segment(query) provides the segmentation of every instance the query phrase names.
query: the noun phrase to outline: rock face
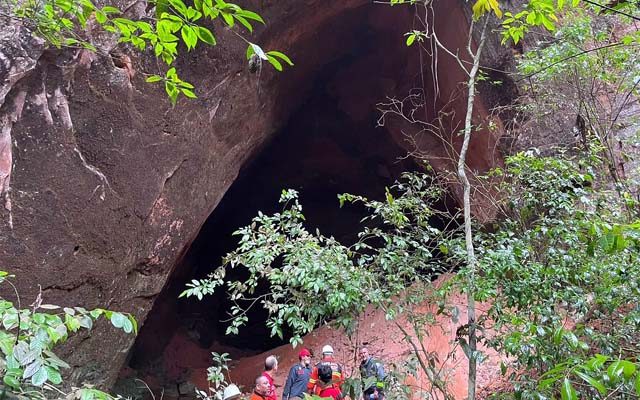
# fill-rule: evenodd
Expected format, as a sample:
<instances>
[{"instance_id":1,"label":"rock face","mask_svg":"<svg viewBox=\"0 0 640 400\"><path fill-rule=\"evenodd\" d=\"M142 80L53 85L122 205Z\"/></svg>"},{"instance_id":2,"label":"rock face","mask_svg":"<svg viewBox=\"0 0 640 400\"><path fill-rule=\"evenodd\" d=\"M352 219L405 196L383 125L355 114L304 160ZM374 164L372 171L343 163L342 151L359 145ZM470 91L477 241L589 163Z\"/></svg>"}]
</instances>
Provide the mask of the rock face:
<instances>
[{"instance_id":1,"label":"rock face","mask_svg":"<svg viewBox=\"0 0 640 400\"><path fill-rule=\"evenodd\" d=\"M183 53L178 63L183 79L196 84L198 99L171 106L161 88L144 83L145 74L161 72L153 57L120 48L110 39L96 40L101 50L97 55L86 51L59 51L47 49L21 26L3 20L0 35L0 190L0 266L16 274L23 305L33 300L40 289L47 303L111 308L133 313L141 323L202 226L247 161L256 155L312 91L315 77L331 64L349 62L336 70L345 83L358 74L370 77L369 85L343 85L332 89L348 114L355 119L362 118L384 94L401 98L417 86L426 88L423 95L431 110L459 110L452 123L461 119L460 83L465 78L443 53L437 65L439 88L420 80L420 72L433 75L429 62L422 66L416 52L405 50L401 35L411 27L412 14L408 8L388 8L363 0L255 0L245 5L262 13L268 25L253 38L264 47L284 50L297 65L285 73L276 73L266 66L252 74L243 62L244 46L230 30L215 26L219 46ZM111 386L134 340L102 324L91 335L77 339L68 361L78 367L72 380ZM434 162L446 154L446 145L403 121L389 119L384 129L400 145L412 151L415 145ZM463 49L467 22L463 2L439 2L439 33L446 43ZM495 154L496 135L488 132L473 140L469 165L472 170L487 170L501 161ZM132 60L131 68L115 59L124 55ZM487 105L479 105L478 118L486 114ZM456 145L459 141L454 134L444 140ZM448 164L438 160L436 168L444 171ZM414 135L416 139L407 143L405 134ZM365 45L368 52L355 51ZM132 12L145 12L133 6Z\"/></svg>"}]
</instances>

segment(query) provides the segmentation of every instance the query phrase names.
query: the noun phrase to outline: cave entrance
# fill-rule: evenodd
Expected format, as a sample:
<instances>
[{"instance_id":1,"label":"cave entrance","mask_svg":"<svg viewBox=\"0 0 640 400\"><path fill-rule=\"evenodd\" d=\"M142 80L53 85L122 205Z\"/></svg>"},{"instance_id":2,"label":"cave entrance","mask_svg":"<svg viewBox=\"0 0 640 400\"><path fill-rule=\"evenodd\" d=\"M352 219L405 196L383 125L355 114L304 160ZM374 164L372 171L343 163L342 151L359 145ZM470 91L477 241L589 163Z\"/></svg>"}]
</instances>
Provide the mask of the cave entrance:
<instances>
[{"instance_id":1,"label":"cave entrance","mask_svg":"<svg viewBox=\"0 0 640 400\"><path fill-rule=\"evenodd\" d=\"M337 195L346 192L360 194L379 199L402 171L414 169L414 162L403 157L406 153L383 130L375 128L377 115L375 108L362 121L355 121L340 108L340 101L328 89L340 63L327 65L317 78L309 98L292 114L287 124L243 170L205 223L149 315L132 350L130 367L160 374L163 380L180 380L186 369L206 367L210 361L210 351L227 352L235 359L259 353L288 342L272 337L264 323L266 315L261 307L256 307L249 317L249 323L235 336L225 336L226 323L222 322L227 316L230 305L222 289L202 300L177 298L189 280L203 277L220 264L221 258L237 246L237 238L231 234L241 226L247 225L258 212L271 213L279 210L278 199L283 188L291 188L299 191L308 225L347 243L354 241L364 210L354 206L339 207ZM184 359L188 351L196 352Z\"/></svg>"},{"instance_id":2,"label":"cave entrance","mask_svg":"<svg viewBox=\"0 0 640 400\"><path fill-rule=\"evenodd\" d=\"M201 301L177 298L189 280L203 277L220 265L221 258L238 244L232 232L248 223L258 212L271 213L279 210L278 199L283 188L298 189L309 226L346 243L355 241L364 210L353 206L338 208L337 194L348 192L379 199L384 195L384 188L391 185L401 172L417 168L414 161L406 157L407 149L403 147L404 133L400 127L379 128L376 103L388 96L405 96L413 88L422 87L422 99L435 98L424 108L434 112L442 106L429 90L428 66L418 62L418 52L408 52L401 37L411 24L412 13L408 7L396 12L368 3L362 6L350 9L323 25L321 30L301 38L297 48L292 50L294 57L300 60L289 76L282 76L282 85L272 89L282 100L278 114L281 128L245 164L235 181L202 227L198 235L174 269L163 292L158 296L130 353L128 366L123 369L117 389L130 395L132 391L118 386L133 376L141 378L152 388L164 388L167 398L193 395L193 387L182 384L205 386L206 369L210 364L210 351L227 352L235 360L264 352L289 341L272 338L264 324L266 317L261 307L256 307L238 336L225 336L228 302L222 289ZM450 82L446 85L452 92L458 83Z\"/></svg>"}]
</instances>

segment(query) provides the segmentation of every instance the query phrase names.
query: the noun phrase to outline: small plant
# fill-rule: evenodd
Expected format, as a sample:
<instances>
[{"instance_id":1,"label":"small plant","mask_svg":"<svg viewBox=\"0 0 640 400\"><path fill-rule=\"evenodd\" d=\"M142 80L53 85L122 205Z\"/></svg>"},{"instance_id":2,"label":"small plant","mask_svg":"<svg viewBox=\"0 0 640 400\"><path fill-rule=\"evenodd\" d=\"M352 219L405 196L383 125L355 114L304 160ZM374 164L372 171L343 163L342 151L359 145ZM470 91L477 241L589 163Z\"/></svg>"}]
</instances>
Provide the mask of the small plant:
<instances>
[{"instance_id":1,"label":"small plant","mask_svg":"<svg viewBox=\"0 0 640 400\"><path fill-rule=\"evenodd\" d=\"M228 357L228 353L224 353L220 354L212 351L212 358L213 364L207 370L207 379L211 385L207 391L196 389L196 395L198 399L209 400L223 400L224 390L231 384L230 381L228 363L232 360Z\"/></svg>"},{"instance_id":2,"label":"small plant","mask_svg":"<svg viewBox=\"0 0 640 400\"><path fill-rule=\"evenodd\" d=\"M69 368L68 364L57 356L54 351L55 346L62 344L72 335L82 330L90 331L99 318L105 318L115 327L127 333L137 333L137 323L133 315L102 309L87 310L81 307L63 307L44 303L40 293L29 308L21 308L19 295L14 284L9 280L15 276L0 270L0 285L10 286L15 294L18 305L0 296L0 319L2 326L0 330L0 371L4 385L13 392L20 394L27 394L31 397L44 397L43 389L61 393L57 387L63 383L61 370ZM97 399L111 399L111 396L91 387L75 389L74 394L81 396L82 400Z\"/></svg>"}]
</instances>

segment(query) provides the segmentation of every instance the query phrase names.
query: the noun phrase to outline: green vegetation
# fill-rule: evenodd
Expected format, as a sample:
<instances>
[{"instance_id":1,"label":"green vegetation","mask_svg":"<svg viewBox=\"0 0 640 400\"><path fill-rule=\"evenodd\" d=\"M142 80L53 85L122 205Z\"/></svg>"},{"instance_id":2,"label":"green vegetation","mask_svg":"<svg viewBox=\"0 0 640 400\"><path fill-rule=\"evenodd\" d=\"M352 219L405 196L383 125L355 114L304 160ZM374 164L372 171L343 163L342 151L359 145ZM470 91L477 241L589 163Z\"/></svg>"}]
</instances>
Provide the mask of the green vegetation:
<instances>
[{"instance_id":1,"label":"green vegetation","mask_svg":"<svg viewBox=\"0 0 640 400\"><path fill-rule=\"evenodd\" d=\"M63 397L67 395L58 387L63 383L62 369L69 369L69 365L54 353L54 348L67 341L70 335L78 333L82 330L90 331L97 320L101 318L107 319L113 326L127 333L137 334L137 323L132 315L101 309L87 310L81 307L63 307L44 303L40 293L29 308L21 308L19 294L10 279L14 277L4 271L0 271L0 285L12 288L18 305L0 296L0 319L2 326L0 333L0 370L6 390L32 398ZM98 399L113 399L110 395L92 387L75 388L71 394L83 400Z\"/></svg>"},{"instance_id":2,"label":"green vegetation","mask_svg":"<svg viewBox=\"0 0 640 400\"><path fill-rule=\"evenodd\" d=\"M254 30L253 23L265 24L263 18L256 13L224 0L198 0L192 3L181 0L154 0L146 2L148 7L153 7L155 11L152 15L132 19L127 17L127 12L110 5L99 7L90 0L12 0L9 4L9 18L20 20L35 35L43 39L50 45L58 48L67 47L78 47L93 51L102 51L91 38L97 28L116 37L119 43L127 44L141 52L150 51L168 66L163 76L156 74L148 74L147 83L160 82L164 84L165 90L174 105L181 94L189 98L195 98L194 86L180 78L174 64L179 55L179 45L181 41L189 52L201 44L214 46L218 43L211 29L211 23L220 20L231 29L239 25L250 33ZM257 64L267 60L277 71L283 71L283 63L293 66L292 60L280 51L263 51L261 47L245 38L235 29L234 33L247 44L247 59L255 56Z\"/></svg>"},{"instance_id":3,"label":"green vegetation","mask_svg":"<svg viewBox=\"0 0 640 400\"><path fill-rule=\"evenodd\" d=\"M474 19L468 38L480 24L477 44L470 38L465 57L441 44L427 20L406 34L406 46L421 45L428 40L455 59L466 75L466 114L460 132L462 145L452 161L462 191L460 212L445 212L435 207L452 185L450 177L436 176L427 165L421 173L406 173L376 201L352 193L339 196L339 204L359 204L369 212L354 244L347 245L308 227L296 190L284 190L281 197L282 211L272 215L258 214L250 225L238 229L239 245L207 279L192 281L181 295L201 298L224 286L234 303L228 334L237 333L247 322L250 308L264 306L272 335L284 337L285 328L293 332L290 342L296 346L314 327L329 322L353 333L359 313L371 305L382 310L402 333L413 353L391 373L389 389L397 400L410 397L403 376L425 375L431 384L424 391L439 398L451 398L443 372L422 345L428 328L441 315L457 320L460 311L446 302L453 294L466 293L468 321L462 325L455 343L466 352L469 371L469 399L475 399L476 372L485 356L477 347L478 342L503 356L502 373L509 386L494 397L524 399L624 399L640 397L640 307L640 232L637 172L623 168L636 160L620 151L622 141L615 132L631 124L620 115L639 95L639 32L628 25L637 13L637 1L618 2L611 7L588 1L530 0L517 10L507 11L498 0L476 0L472 8ZM201 44L217 45L210 24L219 20L236 33L238 25L252 33L255 23L265 23L260 15L224 0L151 1L155 16L132 20L114 6L97 7L91 0L31 0L12 3L11 13L50 45L102 51L89 40L88 30L97 27L140 51L150 51L167 65L165 74L149 74L147 82L162 82L173 104L180 95L196 98L195 86L181 79L174 65L181 42L189 52ZM531 34L542 39L519 59L517 79L527 82L522 101L514 109L534 122L560 113L576 118L565 129L575 129L579 145L515 153L506 157L505 167L472 177L466 159L470 138L491 125L473 120L477 82L485 78L480 59L493 18L498 18L503 44L522 44ZM65 308L44 304L39 297L27 310L1 297L0 368L7 389L37 396L62 384L61 368L69 367L53 353L53 348L81 329L90 329L100 316L128 333L138 330L132 316L101 309ZM196 392L201 399L219 398L226 385L227 355L214 354L214 364L209 370L210 390ZM498 217L489 224L480 224L471 213L471 190L498 194L489 200ZM266 60L278 71L293 62L280 51L266 51L238 34L247 44L246 59L259 63ZM389 0L390 6L414 6L430 15L430 0ZM89 387L78 391L80 398L110 398L107 394ZM361 382L351 378L344 389L357 397ZM456 272L443 286L434 286L433 279L446 272ZM248 279L227 279L230 269L245 269ZM488 311L476 316L475 301L487 302ZM419 307L427 302L441 307L429 313ZM0 284L12 285L3 271ZM445 229L435 228L436 219ZM266 293L257 289L266 283Z\"/></svg>"},{"instance_id":4,"label":"green vegetation","mask_svg":"<svg viewBox=\"0 0 640 400\"><path fill-rule=\"evenodd\" d=\"M483 354L476 347L478 341L503 356L502 373L510 388L493 396L523 399L632 398L640 396L640 375L638 365L640 329L639 288L640 231L636 186L619 172L619 157L630 158L614 149L621 110L638 96L637 61L638 30L626 30L619 39L604 19L624 25L636 6L630 3L606 9L598 5L579 8L579 1L530 0L519 12L504 12L496 0L478 0L473 7L475 19L483 22L477 48L467 47L470 62L461 59L457 49L446 49L431 30L412 30L405 35L408 46L429 40L456 59L469 78L463 147L452 162L458 166L459 183L464 189L463 208L464 226L458 226L459 215L448 215L432 207L447 189L438 176L424 173L407 174L385 193L383 202L348 194L340 195L340 203L351 202L362 204L370 213L356 243L348 246L307 227L295 190L282 191L282 212L271 215L258 214L251 225L238 229L239 245L207 279L191 282L182 295L202 297L224 285L235 305L230 310L232 321L227 333L236 333L247 321L247 310L260 306L266 309L273 335L283 336L284 326L292 331L291 343L300 344L302 335L328 320L350 332L359 314L368 304L382 309L403 333L414 354L400 373L421 374L429 378L431 395L450 398L445 378L421 345L428 324L432 324L436 316L415 309L426 301L442 305L437 313L457 319L458 311L446 306L450 294L467 293L469 319L456 338L469 360L469 398L475 398L476 367L482 368ZM551 157L532 150L507 157L505 169L497 169L484 176L467 177L466 154L470 137L481 129L472 122L476 81L484 78L479 64L490 13L501 19L503 42L519 43L533 28L544 28L554 35L523 56L519 69L537 95L517 109L529 118L543 118L543 113L572 111L588 123L581 125L582 146L556 149ZM499 194L491 203L499 217L490 225L479 225L470 213L470 189ZM433 287L431 279L445 271L457 272L443 287ZM245 268L250 278L240 281L225 279L230 269ZM487 301L490 309L479 317L475 317L475 301ZM423 6L429 12L429 2L393 0L388 4ZM609 93L620 101L602 105L602 93ZM449 229L437 230L431 222L436 217ZM407 396L400 378L397 399ZM258 284L268 282L267 293L257 293ZM402 317L410 322L411 331L396 321ZM601 88L599 92L582 90L588 85Z\"/></svg>"}]
</instances>

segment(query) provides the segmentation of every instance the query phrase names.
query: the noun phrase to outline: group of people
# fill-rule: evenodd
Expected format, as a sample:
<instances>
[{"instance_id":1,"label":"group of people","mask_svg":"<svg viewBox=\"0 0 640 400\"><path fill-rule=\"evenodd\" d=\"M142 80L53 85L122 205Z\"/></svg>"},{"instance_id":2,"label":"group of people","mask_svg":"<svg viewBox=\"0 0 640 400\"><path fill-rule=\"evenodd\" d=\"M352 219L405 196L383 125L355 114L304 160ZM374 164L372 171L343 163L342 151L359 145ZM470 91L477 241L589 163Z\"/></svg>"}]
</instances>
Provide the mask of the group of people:
<instances>
[{"instance_id":1,"label":"group of people","mask_svg":"<svg viewBox=\"0 0 640 400\"><path fill-rule=\"evenodd\" d=\"M342 400L342 385L344 381L343 367L334 358L334 351L331 345L325 345L322 349L322 358L315 366L311 367L311 352L304 347L298 354L299 362L291 367L283 391L282 400L303 400L306 394L317 395L322 398L337 400ZM384 400L384 383L386 374L382 363L371 356L367 347L362 347L359 352L360 358L360 375L363 385L363 400ZM278 400L275 390L275 386L273 377L278 368L278 362L275 356L268 356L265 361L265 371L256 378L254 390L249 400Z\"/></svg>"}]
</instances>

